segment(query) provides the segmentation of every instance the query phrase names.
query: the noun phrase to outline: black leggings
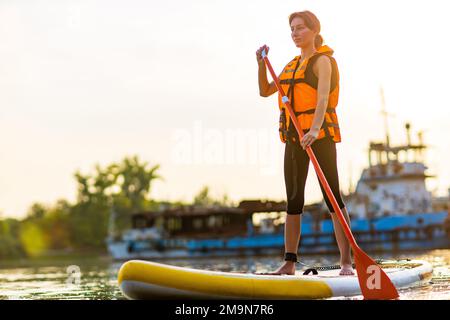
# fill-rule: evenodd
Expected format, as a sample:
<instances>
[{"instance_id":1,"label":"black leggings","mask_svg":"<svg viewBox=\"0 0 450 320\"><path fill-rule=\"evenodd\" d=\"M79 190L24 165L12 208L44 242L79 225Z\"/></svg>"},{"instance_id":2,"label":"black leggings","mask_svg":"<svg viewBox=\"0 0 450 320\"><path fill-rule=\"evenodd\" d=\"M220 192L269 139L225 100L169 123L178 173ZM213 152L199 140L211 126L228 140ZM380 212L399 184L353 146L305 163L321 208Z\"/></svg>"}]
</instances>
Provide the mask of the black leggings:
<instances>
[{"instance_id":1,"label":"black leggings","mask_svg":"<svg viewBox=\"0 0 450 320\"><path fill-rule=\"evenodd\" d=\"M285 148L284 165L284 170L287 200L287 214L302 214L304 205L304 195L305 185L308 173L310 159L306 151L301 147L299 142L295 142L288 141ZM343 209L345 206L342 200L339 190L339 181L337 167L336 144L331 137L327 137L314 141L311 146L328 183L337 201L339 208ZM319 181L323 196L330 212L335 212L322 186Z\"/></svg>"}]
</instances>

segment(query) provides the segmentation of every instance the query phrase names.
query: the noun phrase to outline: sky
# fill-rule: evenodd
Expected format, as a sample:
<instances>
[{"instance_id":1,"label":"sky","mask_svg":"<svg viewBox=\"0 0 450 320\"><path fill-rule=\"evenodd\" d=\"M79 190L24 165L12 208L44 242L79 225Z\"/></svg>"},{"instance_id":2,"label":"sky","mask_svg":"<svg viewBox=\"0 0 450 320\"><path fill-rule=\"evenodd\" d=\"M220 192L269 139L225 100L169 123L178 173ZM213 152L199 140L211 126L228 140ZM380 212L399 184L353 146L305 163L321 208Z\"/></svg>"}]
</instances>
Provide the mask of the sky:
<instances>
[{"instance_id":1,"label":"sky","mask_svg":"<svg viewBox=\"0 0 450 320\"><path fill-rule=\"evenodd\" d=\"M450 102L447 96L450 70L450 43L446 40L450 24L447 2L438 0L420 1L340 1L194 0L190 1L58 0L0 0L0 217L23 217L34 201L50 205L60 199L76 200L75 172L90 173L96 164L105 165L135 154L152 165L161 164L159 173L164 179L153 182L150 195L153 199L191 201L204 185L209 186L214 197L221 197L225 194L235 202L245 199L285 200L285 191L282 167L284 148L278 137L278 108L276 95L266 98L259 97L255 51L264 43L270 47L269 58L277 73L299 52L291 40L288 17L293 11L311 10L321 20L324 43L334 49L341 76L341 89L338 110L343 141L337 145L341 189L346 193L351 185L355 186L361 172L367 165L368 142L382 140L385 133L381 113L380 86L384 91L391 143L406 143L404 123L411 122L413 143L419 130L424 132L424 140L430 147L425 158L429 173L437 176L427 181L428 189L441 196L447 195L450 187L450 141ZM322 200L322 195L311 165L306 188L306 203Z\"/></svg>"}]
</instances>

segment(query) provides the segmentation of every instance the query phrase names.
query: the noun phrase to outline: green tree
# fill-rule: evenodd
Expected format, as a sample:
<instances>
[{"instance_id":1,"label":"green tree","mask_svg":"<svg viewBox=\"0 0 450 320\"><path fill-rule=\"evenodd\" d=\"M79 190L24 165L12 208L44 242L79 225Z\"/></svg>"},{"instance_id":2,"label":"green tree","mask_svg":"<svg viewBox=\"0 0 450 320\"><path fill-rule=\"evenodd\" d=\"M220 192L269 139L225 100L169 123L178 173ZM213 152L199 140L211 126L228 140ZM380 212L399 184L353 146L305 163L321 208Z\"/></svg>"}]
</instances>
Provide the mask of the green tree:
<instances>
[{"instance_id":1,"label":"green tree","mask_svg":"<svg viewBox=\"0 0 450 320\"><path fill-rule=\"evenodd\" d=\"M205 206L217 205L222 206L228 206L232 205L232 203L226 194L223 195L222 199L214 199L214 198L210 196L210 190L208 186L204 186L194 198L193 203L194 205Z\"/></svg>"},{"instance_id":2,"label":"green tree","mask_svg":"<svg viewBox=\"0 0 450 320\"><path fill-rule=\"evenodd\" d=\"M20 221L15 219L8 218L0 220L0 259L15 257L21 257L25 255L23 249L19 240L19 235Z\"/></svg>"},{"instance_id":3,"label":"green tree","mask_svg":"<svg viewBox=\"0 0 450 320\"><path fill-rule=\"evenodd\" d=\"M210 197L209 192L209 188L208 186L204 186L198 193L194 198L193 204L195 205L204 206L208 206L213 204L214 202L214 200Z\"/></svg>"},{"instance_id":4,"label":"green tree","mask_svg":"<svg viewBox=\"0 0 450 320\"><path fill-rule=\"evenodd\" d=\"M79 249L104 249L112 210L114 211L117 219L115 228L119 233L130 226L130 214L142 210L158 210L161 203L149 198L152 182L161 178L158 172L160 165L151 166L146 162L141 160L136 156L126 157L118 163L113 163L103 167L98 164L94 166L93 172L84 175L78 171L74 174L77 187L77 199L74 205L65 200L60 200L52 205L45 205L41 203L34 203L27 212L26 218L21 221L12 219L0 219L0 258L9 257L34 256L45 254L48 250Z\"/></svg>"},{"instance_id":5,"label":"green tree","mask_svg":"<svg viewBox=\"0 0 450 320\"><path fill-rule=\"evenodd\" d=\"M137 156L129 158L125 158L119 166L118 173L121 180L121 195L130 200L131 210L134 211L145 209L145 205L147 197L150 192L151 184L154 180L162 178L157 173L160 167L159 165L148 167L149 166L147 162L140 162Z\"/></svg>"},{"instance_id":6,"label":"green tree","mask_svg":"<svg viewBox=\"0 0 450 320\"><path fill-rule=\"evenodd\" d=\"M102 246L107 235L109 220L114 205L116 230L121 231L130 226L130 213L157 207L157 203L148 198L151 188L151 184L154 180L162 178L157 174L160 165L149 167L148 163L140 161L137 156L124 158L120 163L113 163L104 168L99 165L95 165L95 173L84 175L77 171L75 175L78 185L78 203L74 206L72 215L73 241L84 246Z\"/></svg>"}]
</instances>

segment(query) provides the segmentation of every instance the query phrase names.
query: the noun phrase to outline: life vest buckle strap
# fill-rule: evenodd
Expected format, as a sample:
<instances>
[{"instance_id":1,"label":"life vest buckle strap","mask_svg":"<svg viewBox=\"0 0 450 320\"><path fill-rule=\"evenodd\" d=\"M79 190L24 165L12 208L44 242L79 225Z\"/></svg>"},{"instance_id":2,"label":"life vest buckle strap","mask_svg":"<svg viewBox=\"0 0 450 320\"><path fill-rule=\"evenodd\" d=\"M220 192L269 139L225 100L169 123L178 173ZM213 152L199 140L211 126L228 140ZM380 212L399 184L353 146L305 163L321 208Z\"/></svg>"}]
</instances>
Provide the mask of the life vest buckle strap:
<instances>
[{"instance_id":1,"label":"life vest buckle strap","mask_svg":"<svg viewBox=\"0 0 450 320\"><path fill-rule=\"evenodd\" d=\"M289 98L287 96L283 96L282 98L282 102L285 103L289 102Z\"/></svg>"},{"instance_id":2,"label":"life vest buckle strap","mask_svg":"<svg viewBox=\"0 0 450 320\"><path fill-rule=\"evenodd\" d=\"M316 109L317 108L312 108L314 109L310 109L305 111L297 111L296 110L295 115L299 116L297 115L306 114L314 114ZM333 108L327 108L326 111L326 113L335 113L335 109Z\"/></svg>"},{"instance_id":3,"label":"life vest buckle strap","mask_svg":"<svg viewBox=\"0 0 450 320\"><path fill-rule=\"evenodd\" d=\"M327 126L330 127L336 128L339 129L339 125L338 125L334 123L327 122Z\"/></svg>"},{"instance_id":4,"label":"life vest buckle strap","mask_svg":"<svg viewBox=\"0 0 450 320\"><path fill-rule=\"evenodd\" d=\"M285 84L294 85L300 83L304 83L306 82L305 79L299 78L295 79L284 79L280 80L280 84Z\"/></svg>"}]
</instances>

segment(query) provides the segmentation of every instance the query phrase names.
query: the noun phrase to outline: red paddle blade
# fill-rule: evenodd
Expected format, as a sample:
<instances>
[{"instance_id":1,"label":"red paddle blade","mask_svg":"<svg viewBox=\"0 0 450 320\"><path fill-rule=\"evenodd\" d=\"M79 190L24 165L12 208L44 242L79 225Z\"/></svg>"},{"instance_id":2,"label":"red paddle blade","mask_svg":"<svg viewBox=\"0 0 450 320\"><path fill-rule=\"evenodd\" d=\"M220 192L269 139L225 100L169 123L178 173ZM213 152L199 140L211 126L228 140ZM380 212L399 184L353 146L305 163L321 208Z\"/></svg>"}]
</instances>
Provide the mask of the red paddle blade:
<instances>
[{"instance_id":1,"label":"red paddle blade","mask_svg":"<svg viewBox=\"0 0 450 320\"><path fill-rule=\"evenodd\" d=\"M365 299L370 300L382 300L397 299L399 295L396 288L390 279L381 267L361 249L357 248L357 250L353 248L357 274L360 285L361 291Z\"/></svg>"}]
</instances>

